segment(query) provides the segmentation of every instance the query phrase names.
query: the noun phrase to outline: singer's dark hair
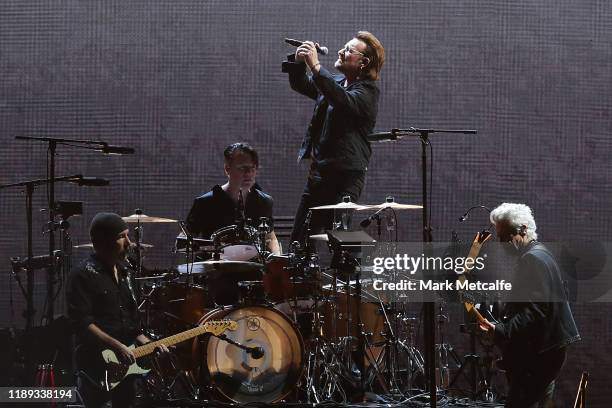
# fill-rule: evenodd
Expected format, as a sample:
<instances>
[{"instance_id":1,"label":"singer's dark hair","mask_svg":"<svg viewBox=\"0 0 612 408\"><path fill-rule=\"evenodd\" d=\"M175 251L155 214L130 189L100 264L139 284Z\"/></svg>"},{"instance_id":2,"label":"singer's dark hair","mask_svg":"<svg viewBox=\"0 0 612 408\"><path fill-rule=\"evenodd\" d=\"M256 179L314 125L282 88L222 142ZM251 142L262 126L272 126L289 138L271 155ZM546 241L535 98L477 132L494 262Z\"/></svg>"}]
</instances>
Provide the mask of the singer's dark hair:
<instances>
[{"instance_id":1,"label":"singer's dark hair","mask_svg":"<svg viewBox=\"0 0 612 408\"><path fill-rule=\"evenodd\" d=\"M358 31L356 38L362 41L366 44L365 56L369 59L364 76L369 79L376 80L380 78L380 72L385 60L385 52L382 43L371 33L367 31Z\"/></svg>"},{"instance_id":2,"label":"singer's dark hair","mask_svg":"<svg viewBox=\"0 0 612 408\"><path fill-rule=\"evenodd\" d=\"M226 163L230 163L234 156L235 152L241 152L250 155L255 165L257 166L259 165L258 154L256 150L251 146L247 143L242 142L239 142L228 145L225 149L224 152L224 158Z\"/></svg>"}]
</instances>

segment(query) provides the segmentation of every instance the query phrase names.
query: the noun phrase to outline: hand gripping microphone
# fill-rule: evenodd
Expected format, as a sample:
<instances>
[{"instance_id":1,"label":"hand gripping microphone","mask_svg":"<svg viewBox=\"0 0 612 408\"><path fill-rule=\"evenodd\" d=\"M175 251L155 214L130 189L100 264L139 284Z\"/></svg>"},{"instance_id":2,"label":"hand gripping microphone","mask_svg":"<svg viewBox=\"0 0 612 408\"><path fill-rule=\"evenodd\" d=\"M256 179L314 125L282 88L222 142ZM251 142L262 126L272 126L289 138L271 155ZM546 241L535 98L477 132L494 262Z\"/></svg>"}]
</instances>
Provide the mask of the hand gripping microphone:
<instances>
[{"instance_id":1,"label":"hand gripping microphone","mask_svg":"<svg viewBox=\"0 0 612 408\"><path fill-rule=\"evenodd\" d=\"M291 45L297 47L301 46L304 42L298 40L286 38L284 40L286 43ZM329 51L327 47L315 45L316 49L318 53L323 55L327 55Z\"/></svg>"}]
</instances>

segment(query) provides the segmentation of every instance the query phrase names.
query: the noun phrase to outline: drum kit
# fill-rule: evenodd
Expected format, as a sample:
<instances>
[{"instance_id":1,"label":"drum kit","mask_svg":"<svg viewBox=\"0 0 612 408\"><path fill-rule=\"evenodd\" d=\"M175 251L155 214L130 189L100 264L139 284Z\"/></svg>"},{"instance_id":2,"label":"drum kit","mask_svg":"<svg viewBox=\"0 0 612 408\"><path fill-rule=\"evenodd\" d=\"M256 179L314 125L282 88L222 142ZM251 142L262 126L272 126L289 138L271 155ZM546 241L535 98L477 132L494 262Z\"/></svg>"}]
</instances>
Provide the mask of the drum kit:
<instances>
[{"instance_id":1,"label":"drum kit","mask_svg":"<svg viewBox=\"0 0 612 408\"><path fill-rule=\"evenodd\" d=\"M319 403L325 401L350 402L367 391L404 396L423 379L423 358L416 346L416 318L406 311L404 304L383 299L369 288L370 279L361 279L359 263L350 261L362 249L341 252L340 239L332 233L312 235L306 244L292 243L287 254L272 254L267 251L261 229L238 224L216 230L208 240L191 237L181 223L182 232L176 239L174 251L185 256L186 262L175 267L144 276L143 268L137 269L134 280L139 288L139 308L147 333L154 338L161 338L210 321L226 319L237 322L238 328L221 336L207 335L177 346L171 354L171 363L159 367L150 383L161 398L216 399L239 404L256 402L273 403L284 401ZM312 209L334 210L342 221L346 212L393 208L397 210L421 208L388 200L377 206L363 206L345 201ZM146 216L140 212L123 218L129 223L137 223L136 247L143 250L147 247L140 242L142 224L178 222L170 219ZM326 242L332 254L331 268L323 267L313 245ZM367 241L364 231L358 231L360 243ZM344 237L355 232L342 231ZM369 245L377 242L370 238Z\"/></svg>"}]
</instances>

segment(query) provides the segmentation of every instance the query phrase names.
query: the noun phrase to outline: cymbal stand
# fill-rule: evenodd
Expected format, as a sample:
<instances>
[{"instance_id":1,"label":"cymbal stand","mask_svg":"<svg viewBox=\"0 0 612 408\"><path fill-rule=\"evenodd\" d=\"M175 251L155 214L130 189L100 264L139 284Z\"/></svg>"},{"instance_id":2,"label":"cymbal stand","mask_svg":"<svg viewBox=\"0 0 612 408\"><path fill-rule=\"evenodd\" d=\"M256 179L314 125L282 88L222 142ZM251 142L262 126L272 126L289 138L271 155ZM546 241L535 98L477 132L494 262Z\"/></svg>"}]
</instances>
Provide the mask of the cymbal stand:
<instances>
[{"instance_id":1,"label":"cymbal stand","mask_svg":"<svg viewBox=\"0 0 612 408\"><path fill-rule=\"evenodd\" d=\"M344 404L348 401L347 392L345 391L341 382L342 358L337 354L335 341L330 342L324 337L323 328L323 322L321 318L321 306L323 305L320 290L321 284L320 273L318 278L313 296L314 303L313 308L312 336L308 350L306 366L306 398L308 403L320 403L326 401L334 400L334 396L339 396ZM331 302L330 305L333 310L333 335L332 339L335 340L336 332L335 333L336 300L335 296L330 299L325 300L324 302Z\"/></svg>"},{"instance_id":2,"label":"cymbal stand","mask_svg":"<svg viewBox=\"0 0 612 408\"><path fill-rule=\"evenodd\" d=\"M143 234L143 227L140 222L140 218L138 218L136 225L134 228L134 233L136 244L135 250L136 260L135 270L136 274L136 278L142 277L142 254L141 249ZM135 294L138 299L140 299L142 295L142 289L141 285L138 280L133 279L134 286L136 289ZM135 209L135 214L142 215L143 213L142 209Z\"/></svg>"},{"instance_id":3,"label":"cymbal stand","mask_svg":"<svg viewBox=\"0 0 612 408\"><path fill-rule=\"evenodd\" d=\"M455 368L460 367L461 361L451 344L445 343L444 340L444 323L448 320L448 316L444 315L443 303L438 304L439 309L438 318L438 335L441 343L436 344L437 360L437 367L439 374L439 384L437 385L439 389L449 388L450 384L449 367L449 354L455 364Z\"/></svg>"},{"instance_id":4,"label":"cymbal stand","mask_svg":"<svg viewBox=\"0 0 612 408\"><path fill-rule=\"evenodd\" d=\"M254 244L260 254L266 253L268 250L268 246L266 240L267 234L273 231L268 221L270 221L268 217L259 217L259 224L257 228L257 238L258 238ZM262 256L263 260L265 261L266 256Z\"/></svg>"},{"instance_id":5,"label":"cymbal stand","mask_svg":"<svg viewBox=\"0 0 612 408\"><path fill-rule=\"evenodd\" d=\"M492 383L492 379L495 372L493 368L493 344L489 345L482 344L485 350L485 356L481 358L476 349L476 345L477 335L473 332L480 329L478 323L468 323L461 326L461 332L469 331L470 339L470 353L465 355L457 371L449 384L449 388L453 386L465 371L469 368L469 375L468 379L470 386L470 396L474 401L483 394L485 401L494 402L496 397L496 393ZM483 371L483 365L486 369L486 375ZM472 326L472 328L466 328L466 326Z\"/></svg>"},{"instance_id":6,"label":"cymbal stand","mask_svg":"<svg viewBox=\"0 0 612 408\"><path fill-rule=\"evenodd\" d=\"M397 375L399 368L398 363L399 347L397 310L395 306L395 294L393 292L394 298L388 299L389 307L385 306L385 301L378 296L377 300L380 306L384 321L384 330L382 334L384 338L384 364L387 375L385 388L387 392L395 395L402 394L399 385ZM395 213L393 210L393 215L388 215L385 219L385 227L387 231L387 241L383 243L381 240L382 236L382 217L379 216L375 217L377 228L377 236L379 245L384 245L385 251L385 255L391 255L395 246L390 242L394 241L394 231L396 231L396 224ZM394 201L393 196L386 196L386 202L391 203ZM390 281L397 281L396 273ZM377 365L375 368L378 372L378 361L374 363ZM381 212L385 210L392 210L392 208L384 208ZM391 316L393 316L393 322Z\"/></svg>"},{"instance_id":7,"label":"cymbal stand","mask_svg":"<svg viewBox=\"0 0 612 408\"><path fill-rule=\"evenodd\" d=\"M409 322L418 320L415 318L406 317L404 314L401 318L401 324L405 326L409 326L409 334L407 340L398 339L398 343L403 351L407 354L406 367L407 372L406 375L406 389L409 391L413 390L413 377L419 373L424 376L425 375L424 358L420 351L416 346L416 334L414 329Z\"/></svg>"},{"instance_id":8,"label":"cymbal stand","mask_svg":"<svg viewBox=\"0 0 612 408\"><path fill-rule=\"evenodd\" d=\"M185 260L188 265L187 270L188 274L187 283L192 284L192 278L193 264L196 260L196 253L197 247L194 242L194 238L193 234L189 231L184 221L181 220L177 222L179 226L185 236L186 240L185 253ZM219 247L217 243L215 243L214 250L214 255L213 259L217 260L220 258L219 253Z\"/></svg>"}]
</instances>

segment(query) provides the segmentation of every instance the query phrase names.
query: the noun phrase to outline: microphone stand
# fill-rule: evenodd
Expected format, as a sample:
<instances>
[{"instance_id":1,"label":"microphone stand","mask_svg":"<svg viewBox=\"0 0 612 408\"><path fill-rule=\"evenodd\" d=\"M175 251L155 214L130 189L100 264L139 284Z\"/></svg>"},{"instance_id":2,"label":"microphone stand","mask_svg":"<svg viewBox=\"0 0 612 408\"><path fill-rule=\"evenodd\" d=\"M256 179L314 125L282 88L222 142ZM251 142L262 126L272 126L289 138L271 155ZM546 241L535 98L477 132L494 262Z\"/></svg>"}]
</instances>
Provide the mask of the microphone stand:
<instances>
[{"instance_id":1,"label":"microphone stand","mask_svg":"<svg viewBox=\"0 0 612 408\"><path fill-rule=\"evenodd\" d=\"M422 203L423 207L422 218L422 239L425 244L433 241L432 231L429 221L429 215L430 211L429 206L427 185L428 181L427 174L427 146L430 146L429 135L435 133L476 134L477 130L447 129L419 128L411 127L407 129L400 129L394 128L389 132L375 133L368 136L369 141L398 140L407 136L420 138L421 144L422 194ZM428 384L428 388L430 401L430 407L436 408L437 394L435 370L435 350L436 338L435 302L424 302L423 306L424 326L425 362L426 383Z\"/></svg>"},{"instance_id":2,"label":"microphone stand","mask_svg":"<svg viewBox=\"0 0 612 408\"><path fill-rule=\"evenodd\" d=\"M48 181L48 202L49 224L48 235L49 256L51 259L51 264L48 268L47 272L47 299L46 322L48 326L52 323L54 314L54 289L56 277L56 264L53 256L55 249L55 234L53 225L56 213L55 207L55 157L58 143L73 147L103 151L109 146L107 142L83 140L75 140L59 138L43 137L15 136L15 140L32 140L48 143Z\"/></svg>"},{"instance_id":3,"label":"microphone stand","mask_svg":"<svg viewBox=\"0 0 612 408\"><path fill-rule=\"evenodd\" d=\"M76 175L57 177L45 179L37 179L8 184L0 185L0 189L15 187L26 187L26 214L27 236L27 250L26 275L27 279L26 288L26 310L24 314L26 321L26 332L33 327L33 319L36 312L33 301L34 283L34 268L32 267L33 249L33 228L32 224L33 216L33 212L32 203L34 190L36 186L54 183L64 181L72 182L76 180L82 179L82 175L76 173ZM50 231L54 231L54 218L52 218L49 227ZM55 258L52 251L50 259L53 261Z\"/></svg>"},{"instance_id":4,"label":"microphone stand","mask_svg":"<svg viewBox=\"0 0 612 408\"><path fill-rule=\"evenodd\" d=\"M24 315L26 321L25 332L29 333L33 326L34 317L36 313L34 306L34 268L32 261L34 257L33 252L33 210L32 205L35 186L48 184L52 185L56 182L67 181L71 182L82 178L81 174L59 177L54 177L54 172L46 179L37 179L2 185L0 185L0 189L15 187L26 187L26 201L27 247L27 260L25 264L27 282L25 291L21 292L25 294L26 302L26 308ZM48 267L48 276L47 289L48 303L51 307L51 312L53 311L54 283L54 274L56 263L54 241L52 242L50 237L51 247L49 261L51 266ZM26 372L29 375L33 373L35 369L34 354L30 352L26 353L25 366ZM50 208L50 216L49 231L51 237L55 228L54 211ZM16 273L13 274L21 287L21 284ZM47 324L51 324L52 320L47 317Z\"/></svg>"}]
</instances>

